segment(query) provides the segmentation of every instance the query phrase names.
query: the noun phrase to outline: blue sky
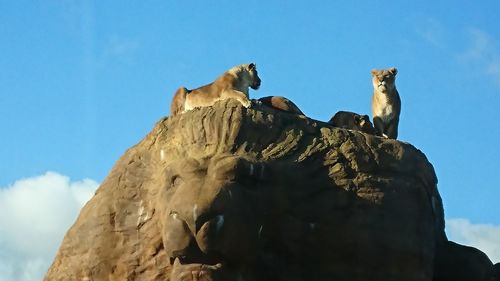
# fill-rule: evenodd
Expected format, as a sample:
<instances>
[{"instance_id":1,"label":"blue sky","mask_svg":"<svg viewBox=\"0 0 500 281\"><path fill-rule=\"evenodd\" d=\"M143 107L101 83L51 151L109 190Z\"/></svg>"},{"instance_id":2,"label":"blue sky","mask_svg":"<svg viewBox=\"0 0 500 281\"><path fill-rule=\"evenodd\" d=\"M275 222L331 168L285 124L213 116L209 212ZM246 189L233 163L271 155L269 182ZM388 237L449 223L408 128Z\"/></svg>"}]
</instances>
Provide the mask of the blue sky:
<instances>
[{"instance_id":1,"label":"blue sky","mask_svg":"<svg viewBox=\"0 0 500 281\"><path fill-rule=\"evenodd\" d=\"M348 110L370 115L371 86L370 69L394 66L398 68L397 85L402 101L400 139L422 150L435 167L449 225L448 232L455 231L452 236L464 243L480 244L500 261L499 157L500 126L496 114L500 105L500 2L495 0L479 1L286 1L216 1L151 1L147 3L116 1L14 1L0 0L0 128L2 133L0 148L4 161L0 164L0 192L6 201L13 202L6 194L20 188L33 191L25 182L37 182L42 190L73 190L76 183L93 190L106 176L115 162L128 148L141 140L161 117L168 115L170 99L180 85L191 88L206 84L235 64L256 62L263 82L260 90L249 93L255 98L271 95L283 95L294 101L309 117L326 121L338 110ZM69 217L53 239L60 239L75 217ZM20 196L19 213L25 213L30 201ZM0 230L0 253L3 241L9 241ZM0 270L7 267L0 256ZM58 184L51 184L48 179L57 179ZM488 233L488 238L481 238L481 233Z\"/></svg>"}]
</instances>

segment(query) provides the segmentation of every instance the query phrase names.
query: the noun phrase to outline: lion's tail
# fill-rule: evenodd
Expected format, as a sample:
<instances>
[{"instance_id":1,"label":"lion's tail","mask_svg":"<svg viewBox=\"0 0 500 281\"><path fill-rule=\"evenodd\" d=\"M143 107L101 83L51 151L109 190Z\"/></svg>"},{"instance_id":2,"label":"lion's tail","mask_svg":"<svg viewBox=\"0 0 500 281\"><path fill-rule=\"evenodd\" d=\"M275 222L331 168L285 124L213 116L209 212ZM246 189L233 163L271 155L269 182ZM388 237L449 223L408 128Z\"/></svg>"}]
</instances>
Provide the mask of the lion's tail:
<instances>
[{"instance_id":1,"label":"lion's tail","mask_svg":"<svg viewBox=\"0 0 500 281\"><path fill-rule=\"evenodd\" d=\"M176 92L172 100L170 110L171 116L174 116L184 111L184 106L186 98L186 96L189 92L189 90L188 89L184 87L180 87Z\"/></svg>"}]
</instances>

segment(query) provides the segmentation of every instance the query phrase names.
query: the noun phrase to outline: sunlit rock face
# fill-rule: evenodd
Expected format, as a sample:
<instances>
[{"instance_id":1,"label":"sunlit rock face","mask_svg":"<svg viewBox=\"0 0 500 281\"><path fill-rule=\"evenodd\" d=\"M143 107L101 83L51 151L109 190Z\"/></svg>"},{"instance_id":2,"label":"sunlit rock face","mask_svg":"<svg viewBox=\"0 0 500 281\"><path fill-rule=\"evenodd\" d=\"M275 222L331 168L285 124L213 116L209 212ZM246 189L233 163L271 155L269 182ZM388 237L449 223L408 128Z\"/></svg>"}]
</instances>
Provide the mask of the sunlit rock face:
<instances>
[{"instance_id":1,"label":"sunlit rock face","mask_svg":"<svg viewBox=\"0 0 500 281\"><path fill-rule=\"evenodd\" d=\"M244 280L248 281L267 280L352 280L434 280L436 250L446 252L444 229L442 202L436 187L437 182L433 168L423 153L407 143L385 139L353 130L341 129L325 123L257 104L246 110L237 101L226 100L209 107L193 110L175 117L162 119L141 142L128 150L118 161L95 195L82 210L78 219L67 233L45 280Z\"/></svg>"}]
</instances>

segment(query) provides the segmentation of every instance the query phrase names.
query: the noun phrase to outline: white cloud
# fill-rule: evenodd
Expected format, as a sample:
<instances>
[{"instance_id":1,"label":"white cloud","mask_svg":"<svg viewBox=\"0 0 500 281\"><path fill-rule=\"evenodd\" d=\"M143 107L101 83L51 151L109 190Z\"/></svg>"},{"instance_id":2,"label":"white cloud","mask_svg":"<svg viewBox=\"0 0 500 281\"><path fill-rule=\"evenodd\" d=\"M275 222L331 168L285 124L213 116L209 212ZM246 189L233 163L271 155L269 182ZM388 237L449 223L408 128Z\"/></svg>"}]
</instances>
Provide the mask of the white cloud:
<instances>
[{"instance_id":1,"label":"white cloud","mask_svg":"<svg viewBox=\"0 0 500 281\"><path fill-rule=\"evenodd\" d=\"M478 69L483 73L491 77L500 88L500 48L495 38L485 31L475 28L469 28L466 32L469 42L469 47L458 56L460 60Z\"/></svg>"},{"instance_id":2,"label":"white cloud","mask_svg":"<svg viewBox=\"0 0 500 281\"><path fill-rule=\"evenodd\" d=\"M457 243L477 248L486 253L493 263L500 262L500 225L480 224L472 224L468 219L450 219L446 221L446 229L449 239Z\"/></svg>"},{"instance_id":3,"label":"white cloud","mask_svg":"<svg viewBox=\"0 0 500 281\"><path fill-rule=\"evenodd\" d=\"M76 218L81 208L93 195L99 183L89 179L73 182L67 177L54 172L48 172L43 175L19 180L9 186L0 188L0 237L0 281L18 280L23 281L42 280L45 273L53 260L64 235Z\"/></svg>"}]
</instances>

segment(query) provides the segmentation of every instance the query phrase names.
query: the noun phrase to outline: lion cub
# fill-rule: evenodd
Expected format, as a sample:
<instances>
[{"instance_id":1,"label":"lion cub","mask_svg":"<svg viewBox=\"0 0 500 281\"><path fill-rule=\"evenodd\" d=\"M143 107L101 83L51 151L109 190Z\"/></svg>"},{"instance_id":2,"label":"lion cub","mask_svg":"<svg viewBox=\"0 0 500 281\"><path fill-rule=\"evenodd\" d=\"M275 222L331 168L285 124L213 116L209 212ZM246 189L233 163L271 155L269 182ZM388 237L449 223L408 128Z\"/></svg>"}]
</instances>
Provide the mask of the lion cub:
<instances>
[{"instance_id":1,"label":"lion cub","mask_svg":"<svg viewBox=\"0 0 500 281\"><path fill-rule=\"evenodd\" d=\"M372 98L372 104L373 122L378 135L387 138L396 139L398 134L398 126L401 107L401 100L395 85L395 77L397 73L397 68L391 68L389 69L383 69L379 70L375 69L371 71L374 90Z\"/></svg>"},{"instance_id":2,"label":"lion cub","mask_svg":"<svg viewBox=\"0 0 500 281\"><path fill-rule=\"evenodd\" d=\"M249 64L243 64L232 68L223 74L210 84L191 90L184 87L179 88L176 92L171 103L171 115L173 116L193 109L197 107L204 107L213 105L217 101L230 98L238 100L241 104L247 108L252 104L249 98L248 87L256 90L260 87L261 81L258 75L255 63Z\"/></svg>"}]
</instances>

